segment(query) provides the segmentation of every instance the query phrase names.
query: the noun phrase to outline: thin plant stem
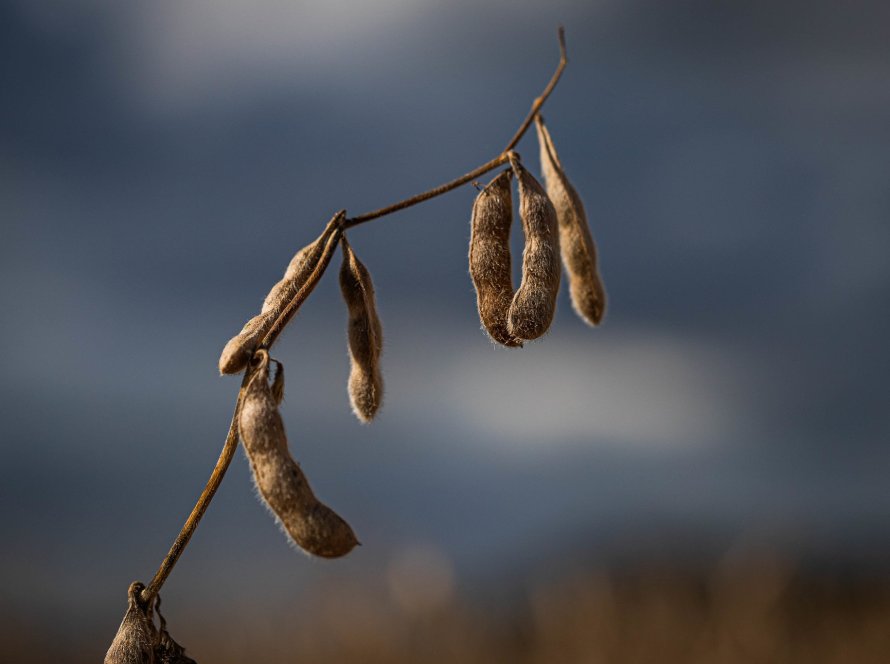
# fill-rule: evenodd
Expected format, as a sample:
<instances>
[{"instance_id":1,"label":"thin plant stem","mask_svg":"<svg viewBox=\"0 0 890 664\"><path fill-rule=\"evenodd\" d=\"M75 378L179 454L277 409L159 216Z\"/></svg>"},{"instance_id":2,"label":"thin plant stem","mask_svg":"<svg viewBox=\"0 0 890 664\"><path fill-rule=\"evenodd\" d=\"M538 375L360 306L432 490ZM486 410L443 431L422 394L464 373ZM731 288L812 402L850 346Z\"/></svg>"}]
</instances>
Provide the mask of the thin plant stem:
<instances>
[{"instance_id":1,"label":"thin plant stem","mask_svg":"<svg viewBox=\"0 0 890 664\"><path fill-rule=\"evenodd\" d=\"M454 180L394 204L346 220L344 227L349 228L376 219L436 197L459 187L481 176L502 164L506 163L509 159L507 154L502 154L488 162Z\"/></svg>"},{"instance_id":2,"label":"thin plant stem","mask_svg":"<svg viewBox=\"0 0 890 664\"><path fill-rule=\"evenodd\" d=\"M150 605L151 600L157 595L188 543L221 483L237 449L238 437L238 418L245 389L253 372L249 365L244 374L237 398L231 422L224 445L214 468L197 502L149 585L141 591L140 598L146 605Z\"/></svg>"},{"instance_id":3,"label":"thin plant stem","mask_svg":"<svg viewBox=\"0 0 890 664\"><path fill-rule=\"evenodd\" d=\"M529 113L501 154L471 171L449 182L391 205L347 219L342 211L328 223L336 225L326 243L319 262L304 284L280 313L258 348L269 348L311 293L325 272L345 230L364 223L410 207L453 190L504 164L517 158L513 150L529 128L542 107L557 85L568 62L566 52L564 29L560 26L558 35L560 52L560 61L551 78L541 94L533 102ZM149 585L141 593L140 597L143 602L150 602L159 592L188 543L221 483L237 449L238 437L238 418L245 388L253 372L252 362L245 371L236 401L231 422L223 448L209 479L197 502Z\"/></svg>"},{"instance_id":4,"label":"thin plant stem","mask_svg":"<svg viewBox=\"0 0 890 664\"><path fill-rule=\"evenodd\" d=\"M503 151L504 155L513 150L529 128L543 105L554 89L562 75L563 72L568 63L564 27L560 26L558 30L558 36L560 52L560 61L553 75L541 95L534 100L530 111L527 116Z\"/></svg>"},{"instance_id":5,"label":"thin plant stem","mask_svg":"<svg viewBox=\"0 0 890 664\"><path fill-rule=\"evenodd\" d=\"M565 41L564 28L560 25L558 35L560 54L560 61L549 82L541 94L533 102L529 113L500 155L466 174L449 182L391 205L347 219L343 227L349 228L412 206L448 192L465 184L507 162L510 154L530 127L541 108L557 85L568 62Z\"/></svg>"}]
</instances>

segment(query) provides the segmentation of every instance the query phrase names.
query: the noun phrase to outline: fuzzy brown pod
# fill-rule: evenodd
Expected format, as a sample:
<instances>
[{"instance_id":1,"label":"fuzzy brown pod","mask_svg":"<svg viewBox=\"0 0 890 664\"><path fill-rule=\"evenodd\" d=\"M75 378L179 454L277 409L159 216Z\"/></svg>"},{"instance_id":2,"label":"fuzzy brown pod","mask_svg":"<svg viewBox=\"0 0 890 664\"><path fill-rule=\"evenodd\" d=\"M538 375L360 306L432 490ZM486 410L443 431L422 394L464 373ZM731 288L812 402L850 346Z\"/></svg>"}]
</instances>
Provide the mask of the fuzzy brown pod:
<instances>
[{"instance_id":1,"label":"fuzzy brown pod","mask_svg":"<svg viewBox=\"0 0 890 664\"><path fill-rule=\"evenodd\" d=\"M350 375L348 381L348 391L353 412L361 421L366 423L372 420L381 406L384 388L380 365L380 357L383 342L382 329L376 307L375 294L370 274L366 268L358 259L344 236L341 241L343 260L340 272L340 288L348 310L348 346L351 363Z\"/></svg>"},{"instance_id":2,"label":"fuzzy brown pod","mask_svg":"<svg viewBox=\"0 0 890 664\"><path fill-rule=\"evenodd\" d=\"M246 387L239 414L239 431L253 474L254 481L259 495L275 516L291 540L308 553L325 558L335 558L347 554L358 542L350 526L332 510L317 499L299 465L290 455L283 423L275 396L269 384L269 358L267 350L260 350L256 356L258 364Z\"/></svg>"},{"instance_id":3,"label":"fuzzy brown pod","mask_svg":"<svg viewBox=\"0 0 890 664\"><path fill-rule=\"evenodd\" d=\"M558 220L562 260L568 276L571 301L576 312L584 321L593 326L600 323L605 313L607 296L597 265L597 249L590 230L585 210L579 195L565 174L552 140L542 118L539 114L535 119L540 149L540 159L547 192L555 208Z\"/></svg>"},{"instance_id":4,"label":"fuzzy brown pod","mask_svg":"<svg viewBox=\"0 0 890 664\"><path fill-rule=\"evenodd\" d=\"M469 249L469 270L477 295L477 307L482 325L492 340L508 347L521 347L521 341L508 332L508 313L514 295L510 246L509 240L513 214L511 186L511 174L509 170L497 176L479 192L474 202L471 219L471 235Z\"/></svg>"},{"instance_id":5,"label":"fuzzy brown pod","mask_svg":"<svg viewBox=\"0 0 890 664\"><path fill-rule=\"evenodd\" d=\"M275 284L264 300L260 314L250 319L239 334L229 340L222 351L219 362L220 374L233 374L241 372L247 365L254 351L274 325L280 313L296 295L307 281L319 263L330 237L345 217L345 211L339 211L329 222L322 233L316 240L299 251L290 262L283 278Z\"/></svg>"},{"instance_id":6,"label":"fuzzy brown pod","mask_svg":"<svg viewBox=\"0 0 890 664\"><path fill-rule=\"evenodd\" d=\"M229 340L222 351L219 361L219 370L221 374L232 374L241 372L250 360L252 352L260 343L265 333L269 320L269 316L260 314L250 319L244 326L239 334Z\"/></svg>"},{"instance_id":7,"label":"fuzzy brown pod","mask_svg":"<svg viewBox=\"0 0 890 664\"><path fill-rule=\"evenodd\" d=\"M128 607L118 631L104 658L105 664L156 664L154 649L155 630L147 610L143 605L140 599L140 594L145 587L141 582L133 582L128 588Z\"/></svg>"},{"instance_id":8,"label":"fuzzy brown pod","mask_svg":"<svg viewBox=\"0 0 890 664\"><path fill-rule=\"evenodd\" d=\"M514 157L511 163L518 182L520 211L525 237L523 256L522 279L511 303L508 315L508 332L515 337L525 340L535 339L546 333L554 317L560 279L558 224L555 209L540 184Z\"/></svg>"},{"instance_id":9,"label":"fuzzy brown pod","mask_svg":"<svg viewBox=\"0 0 890 664\"><path fill-rule=\"evenodd\" d=\"M272 287L263 302L261 313L265 314L271 311L279 312L296 293L306 281L318 263L327 241L334 229L334 225L329 223L319 237L313 242L300 250L291 260L282 279Z\"/></svg>"}]
</instances>

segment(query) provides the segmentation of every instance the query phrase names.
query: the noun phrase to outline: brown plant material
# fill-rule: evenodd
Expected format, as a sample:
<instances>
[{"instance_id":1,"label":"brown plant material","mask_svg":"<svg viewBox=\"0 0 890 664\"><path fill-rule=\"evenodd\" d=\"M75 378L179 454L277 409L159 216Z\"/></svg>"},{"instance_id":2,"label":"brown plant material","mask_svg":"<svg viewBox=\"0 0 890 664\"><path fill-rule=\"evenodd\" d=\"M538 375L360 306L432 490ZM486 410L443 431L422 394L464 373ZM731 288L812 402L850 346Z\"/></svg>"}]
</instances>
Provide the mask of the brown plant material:
<instances>
[{"instance_id":1,"label":"brown plant material","mask_svg":"<svg viewBox=\"0 0 890 664\"><path fill-rule=\"evenodd\" d=\"M596 246L591 233L583 204L577 192L565 174L549 133L541 116L536 117L536 126L540 149L541 168L544 176L547 193L554 206L558 220L562 260L568 276L571 299L575 311L584 321L593 326L600 324L605 312L607 298L603 283L598 271Z\"/></svg>"},{"instance_id":2,"label":"brown plant material","mask_svg":"<svg viewBox=\"0 0 890 664\"><path fill-rule=\"evenodd\" d=\"M104 664L196 664L194 660L185 655L185 649L172 638L166 628L166 622L160 612L160 595L155 595L152 600L146 601L142 599L141 594L145 589L145 585L140 582L133 582L128 588L128 608L120 627L105 657ZM156 628L153 621L153 612L156 612L160 620L160 629ZM155 605L155 611L150 608L153 601Z\"/></svg>"},{"instance_id":3,"label":"brown plant material","mask_svg":"<svg viewBox=\"0 0 890 664\"><path fill-rule=\"evenodd\" d=\"M226 344L220 356L219 369L221 374L232 374L241 372L247 365L256 349L274 326L279 317L304 286L322 258L326 246L331 237L345 217L345 212L341 211L336 214L316 240L299 251L290 262L282 279L274 285L264 300L260 314L250 319L239 333Z\"/></svg>"},{"instance_id":4,"label":"brown plant material","mask_svg":"<svg viewBox=\"0 0 890 664\"><path fill-rule=\"evenodd\" d=\"M260 314L250 319L238 334L227 342L221 354L219 361L219 370L221 374L235 374L243 370L249 361L253 351L258 345L264 335L265 326L268 322L269 316Z\"/></svg>"},{"instance_id":5,"label":"brown plant material","mask_svg":"<svg viewBox=\"0 0 890 664\"><path fill-rule=\"evenodd\" d=\"M145 587L141 582L132 582L128 589L128 608L116 635L105 656L104 664L156 664L154 653L155 629L152 623L147 609L140 600L139 595Z\"/></svg>"},{"instance_id":6,"label":"brown plant material","mask_svg":"<svg viewBox=\"0 0 890 664\"><path fill-rule=\"evenodd\" d=\"M170 638L168 634L165 633L161 635L158 645L155 650L156 658L156 664L197 664L194 660L185 654L184 648Z\"/></svg>"},{"instance_id":7,"label":"brown plant material","mask_svg":"<svg viewBox=\"0 0 890 664\"><path fill-rule=\"evenodd\" d=\"M277 366L271 387L273 398L277 406L280 406L284 398L284 372L283 363L273 360Z\"/></svg>"},{"instance_id":8,"label":"brown plant material","mask_svg":"<svg viewBox=\"0 0 890 664\"><path fill-rule=\"evenodd\" d=\"M150 607L184 551L213 498L231 462L241 431L260 495L281 521L288 534L300 545L317 555L333 557L346 554L357 543L349 525L315 498L297 464L291 459L277 407L283 397L283 373L277 373L273 387L268 385L268 351L321 280L345 230L438 197L516 159L514 149L556 87L568 62L563 28L559 28L559 62L547 84L504 149L488 161L461 176L420 193L372 211L349 218L340 210L329 222L320 238L293 257L284 276L264 300L262 312L248 321L240 333L227 343L218 362L221 374L244 373L225 442L208 481L148 586L138 592L141 611L151 620ZM379 320L374 312L373 288L363 265L358 278L364 306L370 312L364 336L365 357L374 361L370 371L365 367L362 389L356 389L353 404L359 417L369 418L379 409L382 390L378 364L382 337ZM508 335L520 336L509 328L514 326L526 335L527 313L547 319L544 330L552 316L533 307L531 288L519 288L508 312ZM188 663L189 659L162 628L155 646L154 661ZM543 280L524 265L523 285L529 275L540 284ZM525 210L524 188L520 181L520 198ZM257 371L263 377L255 381ZM109 653L117 653L116 644ZM130 622L139 619L135 613Z\"/></svg>"},{"instance_id":9,"label":"brown plant material","mask_svg":"<svg viewBox=\"0 0 890 664\"><path fill-rule=\"evenodd\" d=\"M239 429L258 493L268 507L277 518L284 530L299 547L311 554L327 558L335 558L347 554L358 542L350 526L333 511L317 499L299 465L290 455L283 423L275 397L269 384L269 356L267 351L260 350L254 361L259 362L246 388L239 416Z\"/></svg>"},{"instance_id":10,"label":"brown plant material","mask_svg":"<svg viewBox=\"0 0 890 664\"><path fill-rule=\"evenodd\" d=\"M160 623L155 648L156 664L197 664L194 660L185 654L185 649L172 638L166 628L166 621L160 611L161 599L158 594L155 604L155 612L157 613Z\"/></svg>"},{"instance_id":11,"label":"brown plant material","mask_svg":"<svg viewBox=\"0 0 890 664\"><path fill-rule=\"evenodd\" d=\"M513 298L508 315L508 332L519 339L532 340L542 336L549 328L554 316L560 280L558 224L555 209L538 181L513 157L511 163L519 185L520 215L525 236L525 245L523 253L522 281Z\"/></svg>"},{"instance_id":12,"label":"brown plant material","mask_svg":"<svg viewBox=\"0 0 890 664\"><path fill-rule=\"evenodd\" d=\"M341 242L343 261L340 272L340 288L348 309L348 344L351 366L348 382L348 391L353 412L362 422L369 423L382 405L383 383L379 358L382 351L382 329L376 307L375 295L370 273L358 259L344 236Z\"/></svg>"},{"instance_id":13,"label":"brown plant material","mask_svg":"<svg viewBox=\"0 0 890 664\"><path fill-rule=\"evenodd\" d=\"M282 279L274 285L264 300L261 313L266 313L273 310L277 312L281 310L306 281L313 270L318 263L327 241L335 227L329 224L315 241L300 250L291 260Z\"/></svg>"},{"instance_id":14,"label":"brown plant material","mask_svg":"<svg viewBox=\"0 0 890 664\"><path fill-rule=\"evenodd\" d=\"M521 347L521 341L508 332L507 317L514 294L509 237L513 214L512 208L511 173L508 169L496 177L475 197L471 220L471 236L469 250L469 270L477 295L477 306L481 323L493 341L509 347Z\"/></svg>"}]
</instances>

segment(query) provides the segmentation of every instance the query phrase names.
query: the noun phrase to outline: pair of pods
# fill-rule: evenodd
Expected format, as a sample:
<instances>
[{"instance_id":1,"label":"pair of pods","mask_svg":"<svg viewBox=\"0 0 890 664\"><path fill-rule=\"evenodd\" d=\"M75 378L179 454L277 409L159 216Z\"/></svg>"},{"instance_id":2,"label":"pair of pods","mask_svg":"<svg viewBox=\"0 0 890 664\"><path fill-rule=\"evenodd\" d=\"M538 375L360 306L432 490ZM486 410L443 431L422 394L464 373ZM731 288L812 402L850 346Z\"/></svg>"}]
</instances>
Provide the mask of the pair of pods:
<instances>
[{"instance_id":1,"label":"pair of pods","mask_svg":"<svg viewBox=\"0 0 890 664\"><path fill-rule=\"evenodd\" d=\"M316 497L299 465L291 456L279 408L284 392L284 373L280 363L271 385L269 381L270 358L267 350L261 349L254 355L256 364L245 390L238 417L239 431L251 468L257 492L291 540L303 550L313 555L328 558L343 557L359 543L348 523ZM375 416L382 402L383 386L379 360L382 349L382 328L376 309L375 293L369 272L343 236L340 240L343 257L339 278L341 291L348 308L348 345L351 363L348 391L354 412L361 421L368 422ZM316 247L328 241L324 233L316 242L297 253L283 280L273 288L264 305L264 310L274 311L280 301L291 298L302 285L292 281L307 278L318 261ZM294 271L297 277L287 277Z\"/></svg>"},{"instance_id":2,"label":"pair of pods","mask_svg":"<svg viewBox=\"0 0 890 664\"><path fill-rule=\"evenodd\" d=\"M345 216L345 212L339 212L329 223L323 232L316 240L299 251L290 262L281 280L274 285L264 300L260 314L250 319L239 333L228 342L221 353L219 368L222 374L238 373L245 369L257 348L276 323L281 313L307 283L310 276L318 266L330 242L339 241L343 254L343 261L339 276L341 292L348 308L347 338L351 364L348 391L353 411L362 422L370 422L379 410L383 396L383 384L380 362L383 344L382 328L377 311L375 295L370 273L356 256L344 235L334 239L334 231Z\"/></svg>"},{"instance_id":3,"label":"pair of pods","mask_svg":"<svg viewBox=\"0 0 890 664\"><path fill-rule=\"evenodd\" d=\"M344 235L333 239L333 232L345 213L338 213L317 240L300 250L291 261L283 277L266 296L260 314L249 321L241 332L227 343L220 359L220 372L235 373L248 367L250 374L239 409L238 421L239 433L250 464L257 492L290 539L304 551L320 557L334 558L346 555L358 542L350 526L336 513L317 499L299 465L290 455L282 418L278 409L284 394L284 374L280 362L271 385L268 350L258 347L281 313L306 284L320 262L330 242L339 241L343 254L343 261L339 275L341 291L348 308L348 345L351 364L348 391L353 411L362 422L370 422L382 404L383 384L379 360L382 349L382 327L377 313L374 289L369 271L358 259Z\"/></svg>"},{"instance_id":4,"label":"pair of pods","mask_svg":"<svg viewBox=\"0 0 890 664\"><path fill-rule=\"evenodd\" d=\"M547 332L553 320L560 283L560 253L568 275L573 308L588 324L595 325L601 321L605 310L606 295L598 272L596 251L580 198L564 172L542 119L538 115L537 124L546 189L515 159L510 160L512 168L495 177L478 195L473 205L469 258L470 272L477 294L477 305L482 325L494 341L509 347L521 346L523 341L537 339ZM521 284L514 292L509 236L513 218L511 176L516 176L519 192L520 212L525 238Z\"/></svg>"}]
</instances>

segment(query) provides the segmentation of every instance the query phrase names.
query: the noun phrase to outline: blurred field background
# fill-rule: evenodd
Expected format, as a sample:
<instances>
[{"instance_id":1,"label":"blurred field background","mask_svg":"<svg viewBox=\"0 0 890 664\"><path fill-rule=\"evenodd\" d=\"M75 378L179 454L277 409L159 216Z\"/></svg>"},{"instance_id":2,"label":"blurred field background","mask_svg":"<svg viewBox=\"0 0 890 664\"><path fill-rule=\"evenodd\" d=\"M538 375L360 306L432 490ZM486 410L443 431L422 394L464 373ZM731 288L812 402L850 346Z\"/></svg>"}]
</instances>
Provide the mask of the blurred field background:
<instances>
[{"instance_id":1,"label":"blurred field background","mask_svg":"<svg viewBox=\"0 0 890 664\"><path fill-rule=\"evenodd\" d=\"M605 573L602 569L565 571L556 579L542 580L499 597L472 594L459 597L433 553L416 551L403 557L381 582L357 584L331 579L312 585L291 602L270 611L268 606L234 605L200 613L176 612L189 636L189 651L203 662L357 662L380 663L419 662L619 663L680 662L723 664L758 662L885 663L890 645L890 589L887 584L849 576L801 574L781 561L760 556L725 560L708 573L655 563ZM11 620L2 629L5 657L12 662L61 661L76 663L98 661L84 638L82 651L75 643L48 643L38 631Z\"/></svg>"},{"instance_id":2,"label":"blurred field background","mask_svg":"<svg viewBox=\"0 0 890 664\"><path fill-rule=\"evenodd\" d=\"M345 311L330 274L274 349L289 378L284 414L292 447L320 496L351 522L364 546L340 562L312 561L290 549L255 496L240 452L196 536L161 594L172 633L198 661L829 662L885 662L890 631L890 411L887 398L890 274L890 8L883 2L664 2L655 0L327 3L7 0L0 5L0 256L2 460L0 464L0 660L14 662L99 661L122 617L129 582L150 578L196 498L223 442L238 381L215 375L219 349L252 313L292 256L341 207L355 215L426 189L485 162L507 142L556 64L556 25L565 24L571 65L544 112L563 162L587 204L611 301L603 329L590 330L577 320L563 291L551 334L517 353L492 347L480 330L467 265L471 187L351 232L350 242L374 275L385 335L386 402L378 422L362 428L348 411ZM527 165L538 168L532 139L518 145Z\"/></svg>"}]
</instances>

